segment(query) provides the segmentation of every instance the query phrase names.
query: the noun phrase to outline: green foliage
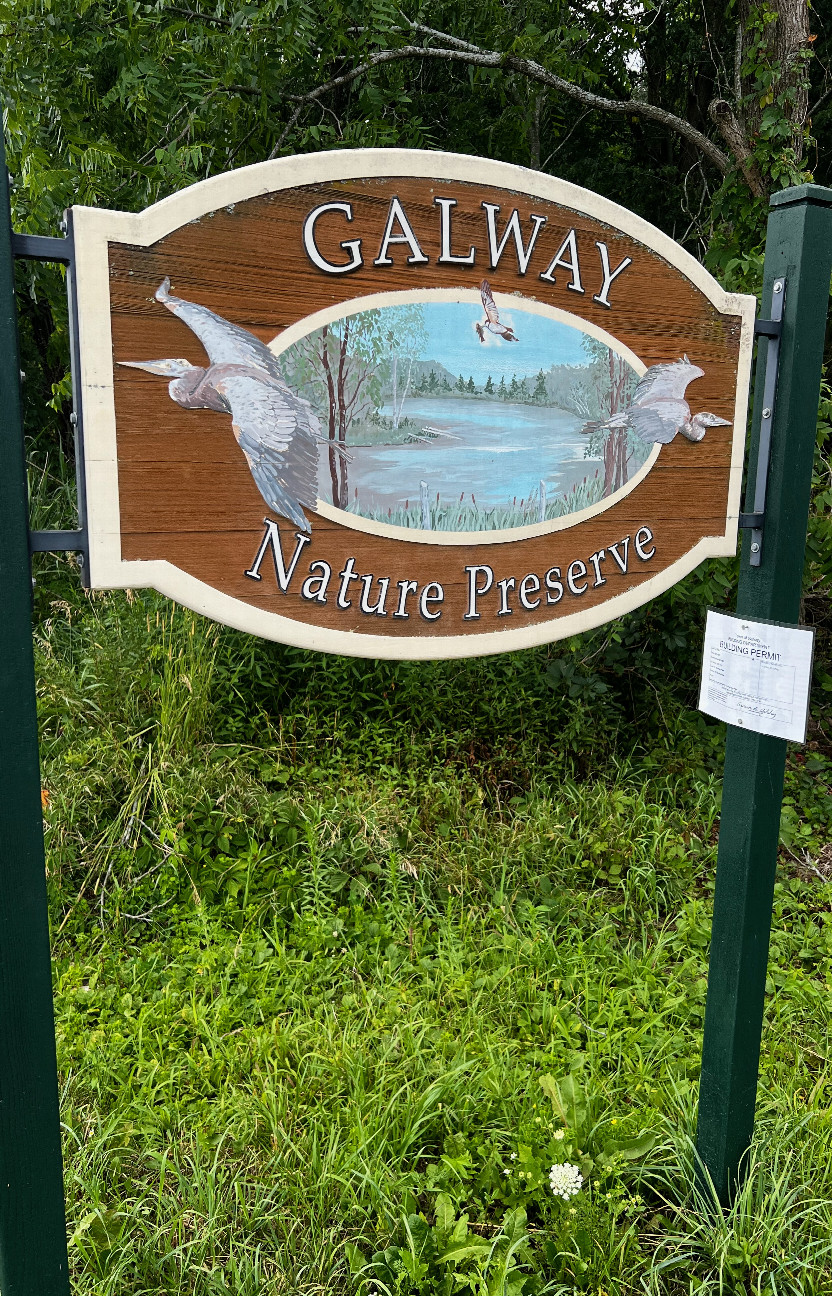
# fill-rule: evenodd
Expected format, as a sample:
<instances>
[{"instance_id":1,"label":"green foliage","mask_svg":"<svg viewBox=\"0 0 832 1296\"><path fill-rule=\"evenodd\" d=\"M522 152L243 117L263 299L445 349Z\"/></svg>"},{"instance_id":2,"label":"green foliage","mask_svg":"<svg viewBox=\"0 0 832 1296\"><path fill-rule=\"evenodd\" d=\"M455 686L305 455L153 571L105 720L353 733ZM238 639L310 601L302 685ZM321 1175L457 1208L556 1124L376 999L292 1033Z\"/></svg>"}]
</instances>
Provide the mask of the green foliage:
<instances>
[{"instance_id":1,"label":"green foliage","mask_svg":"<svg viewBox=\"0 0 832 1296\"><path fill-rule=\"evenodd\" d=\"M387 1292L422 1294L435 1293L447 1296L519 1296L539 1287L523 1271L528 1268L529 1246L525 1211L519 1207L506 1213L501 1227L492 1238L485 1238L469 1231L469 1218L465 1213L456 1218L450 1196L440 1192L435 1202L435 1222L432 1228L423 1214L410 1213L402 1222L407 1245L394 1246L375 1252L368 1263L356 1245L348 1244L348 1256L352 1272L366 1283L368 1274Z\"/></svg>"},{"instance_id":2,"label":"green foliage","mask_svg":"<svg viewBox=\"0 0 832 1296\"><path fill-rule=\"evenodd\" d=\"M749 5L743 21L744 42L742 63L738 70L743 92L736 108L747 124L749 154L744 167L727 176L713 201L711 235L705 262L731 289L759 293L762 285L762 268L768 193L815 179L804 157L815 142L810 133L811 123L801 119L797 100L810 89L811 47L801 48L786 68L775 52L778 11L767 0ZM760 180L760 193L749 188L748 177L752 170Z\"/></svg>"},{"instance_id":3,"label":"green foliage","mask_svg":"<svg viewBox=\"0 0 832 1296\"><path fill-rule=\"evenodd\" d=\"M691 1154L717 826L722 730L692 710L704 603L729 604L736 565L712 562L657 603L588 636L507 658L429 664L367 663L317 656L251 640L145 594L84 595L67 560L41 557L35 590L39 691L73 1285L84 1296L176 1290L196 1296L317 1290L349 1294L542 1293L824 1293L829 1286L829 1018L832 942L827 881L832 755L823 733L823 689L806 751L794 751L787 777L762 1067L763 1122L749 1185L731 1210L718 1215L692 1191ZM549 1171L574 1165L583 1182L567 1201L553 1195ZM825 590L821 548L806 559L817 607ZM818 679L830 670L826 624L819 624Z\"/></svg>"},{"instance_id":4,"label":"green foliage","mask_svg":"<svg viewBox=\"0 0 832 1296\"><path fill-rule=\"evenodd\" d=\"M823 1296L831 1289L830 1066L832 755L829 739L830 400L821 402L804 609L818 632L811 741L790 754L766 1008L759 1129L749 1183L727 1212L696 1195L691 1152L718 819L722 730L693 710L705 606L731 607L737 562L710 562L654 604L589 635L508 658L442 663L367 663L317 656L244 638L145 594L84 595L71 559L36 557L34 590L46 827L72 1277L78 1296L328 1294L659 1296ZM296 97L403 36L400 13L382 4L169 5L17 0L0 5L0 75L18 228L54 234L64 206L76 201L134 210L206 175L276 154L361 145L439 147L531 164L605 193L683 239L734 289L759 287L764 206L735 168L720 187L680 140L652 123L590 113L500 70L390 63L301 111ZM504 4L434 5L408 15L472 41L528 56L602 94L639 94L709 130L708 101L725 90L736 41L737 6ZM34 518L40 526L74 525L63 278L31 264L19 269ZM767 55L771 12L749 6L740 109L751 124L752 157L768 189L804 177L789 117L805 74L819 86L828 40L783 83ZM548 1186L552 1165L577 1166L581 1188L564 1202ZM824 182L830 103L816 111L817 179ZM419 384L434 395L449 389L447 376L429 371Z\"/></svg>"},{"instance_id":5,"label":"green foliage","mask_svg":"<svg viewBox=\"0 0 832 1296\"><path fill-rule=\"evenodd\" d=\"M16 228L54 235L65 208L75 202L134 210L213 173L280 155L355 146L408 146L481 154L554 172L630 207L690 245L731 288L758 289L765 206L736 165L723 181L672 132L633 116L590 112L507 71L430 61L381 64L306 107L300 98L333 76L345 76L379 50L408 42L401 13L373 0L338 5L271 0L242 5L220 0L208 10L171 4L6 0L0 4L0 80ZM643 97L709 131L709 100L729 92L739 20L744 34L739 113L748 129L752 160L766 189L809 177L797 148L809 149L808 125L791 122L808 80L811 98L819 94L828 60L826 29L784 71L771 54L772 14L767 6L647 4L638 12L619 6L489 2L481 5L405 7L404 16L479 45L538 60L553 72L602 95ZM28 419L40 445L38 468L52 483L66 480L61 461L71 455L63 282L58 270L31 264L18 270L25 308L22 332L25 371L36 414ZM821 93L812 128L821 144L832 105ZM823 183L828 157L821 146L813 175Z\"/></svg>"}]
</instances>

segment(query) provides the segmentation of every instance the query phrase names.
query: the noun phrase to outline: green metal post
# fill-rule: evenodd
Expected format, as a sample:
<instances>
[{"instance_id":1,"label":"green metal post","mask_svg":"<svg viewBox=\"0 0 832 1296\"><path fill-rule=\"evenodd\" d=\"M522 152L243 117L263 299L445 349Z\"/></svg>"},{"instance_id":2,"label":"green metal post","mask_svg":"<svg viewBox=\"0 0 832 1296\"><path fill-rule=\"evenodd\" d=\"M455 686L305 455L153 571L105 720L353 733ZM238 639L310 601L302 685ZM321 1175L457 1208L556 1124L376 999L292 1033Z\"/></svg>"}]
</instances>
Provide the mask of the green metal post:
<instances>
[{"instance_id":1,"label":"green metal post","mask_svg":"<svg viewBox=\"0 0 832 1296\"><path fill-rule=\"evenodd\" d=\"M768 953L786 753L786 741L728 726L698 1114L697 1150L721 1201L726 1204L741 1180L753 1130ZM820 379L832 267L832 189L804 185L779 192L772 198L767 231L762 317L770 317L774 281L785 278L785 299L760 566L750 566L750 533L743 540L737 612L752 619L798 623ZM749 480L754 480L760 431L763 380L762 363L756 381Z\"/></svg>"},{"instance_id":2,"label":"green metal post","mask_svg":"<svg viewBox=\"0 0 832 1296\"><path fill-rule=\"evenodd\" d=\"M8 183L3 142L0 132L0 1293L4 1296L68 1296L69 1291L42 818L31 616L31 574L28 544L28 508L20 399L20 381Z\"/></svg>"}]
</instances>

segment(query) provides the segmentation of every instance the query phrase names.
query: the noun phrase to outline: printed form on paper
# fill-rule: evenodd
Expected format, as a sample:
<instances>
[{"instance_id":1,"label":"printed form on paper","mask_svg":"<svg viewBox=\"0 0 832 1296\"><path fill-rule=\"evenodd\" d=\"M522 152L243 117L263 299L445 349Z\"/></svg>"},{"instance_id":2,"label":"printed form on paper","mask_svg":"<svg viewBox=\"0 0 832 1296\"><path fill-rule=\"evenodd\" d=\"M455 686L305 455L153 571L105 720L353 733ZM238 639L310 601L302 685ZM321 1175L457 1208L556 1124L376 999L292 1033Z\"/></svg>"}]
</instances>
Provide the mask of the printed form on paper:
<instances>
[{"instance_id":1,"label":"printed form on paper","mask_svg":"<svg viewBox=\"0 0 832 1296\"><path fill-rule=\"evenodd\" d=\"M805 742L815 631L757 621L735 615L709 611L707 617L699 703L699 710L735 726L797 742Z\"/></svg>"}]
</instances>

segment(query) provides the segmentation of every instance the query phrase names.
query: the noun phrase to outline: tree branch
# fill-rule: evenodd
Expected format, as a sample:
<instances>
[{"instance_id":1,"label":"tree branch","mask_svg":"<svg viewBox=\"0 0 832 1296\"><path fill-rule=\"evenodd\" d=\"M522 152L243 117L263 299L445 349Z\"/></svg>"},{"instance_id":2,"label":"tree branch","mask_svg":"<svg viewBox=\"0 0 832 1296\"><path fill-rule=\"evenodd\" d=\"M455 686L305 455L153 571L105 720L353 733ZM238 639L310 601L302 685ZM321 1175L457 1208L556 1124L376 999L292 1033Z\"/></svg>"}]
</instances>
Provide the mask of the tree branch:
<instances>
[{"instance_id":1,"label":"tree branch","mask_svg":"<svg viewBox=\"0 0 832 1296\"><path fill-rule=\"evenodd\" d=\"M541 169L544 169L552 159L564 146L577 128L588 115L588 111L584 111L577 119L567 133L552 152L548 156L543 163Z\"/></svg>"},{"instance_id":2,"label":"tree branch","mask_svg":"<svg viewBox=\"0 0 832 1296\"><path fill-rule=\"evenodd\" d=\"M226 28L232 28L232 20L220 16L202 13L188 8L175 6L171 6L161 12L175 14L203 22L210 23Z\"/></svg>"},{"instance_id":3,"label":"tree branch","mask_svg":"<svg viewBox=\"0 0 832 1296\"><path fill-rule=\"evenodd\" d=\"M767 193L765 182L754 159L745 133L730 104L725 99L714 99L709 106L709 115L731 149L753 194L758 197L765 197Z\"/></svg>"},{"instance_id":4,"label":"tree branch","mask_svg":"<svg viewBox=\"0 0 832 1296\"><path fill-rule=\"evenodd\" d=\"M297 104L277 141L274 146L269 155L269 160L274 159L278 154L284 142L297 121L305 105L303 101Z\"/></svg>"},{"instance_id":5,"label":"tree branch","mask_svg":"<svg viewBox=\"0 0 832 1296\"><path fill-rule=\"evenodd\" d=\"M288 95L284 97L299 105L269 156L275 157L304 105L313 103L324 94L350 83L377 67L401 61L431 59L465 64L511 72L555 90L592 109L644 118L664 126L687 140L700 150L724 176L731 170L731 159L711 140L690 123L655 105L632 99L624 100L609 99L589 91L549 71L534 61L497 51L482 50L428 29L422 29L426 34L454 42L454 48L437 48L426 46L404 46L400 48L377 51L361 63L303 95ZM414 23L411 30L420 30Z\"/></svg>"},{"instance_id":6,"label":"tree branch","mask_svg":"<svg viewBox=\"0 0 832 1296\"><path fill-rule=\"evenodd\" d=\"M832 85L824 91L809 109L808 115L811 118L822 108L832 95Z\"/></svg>"}]
</instances>

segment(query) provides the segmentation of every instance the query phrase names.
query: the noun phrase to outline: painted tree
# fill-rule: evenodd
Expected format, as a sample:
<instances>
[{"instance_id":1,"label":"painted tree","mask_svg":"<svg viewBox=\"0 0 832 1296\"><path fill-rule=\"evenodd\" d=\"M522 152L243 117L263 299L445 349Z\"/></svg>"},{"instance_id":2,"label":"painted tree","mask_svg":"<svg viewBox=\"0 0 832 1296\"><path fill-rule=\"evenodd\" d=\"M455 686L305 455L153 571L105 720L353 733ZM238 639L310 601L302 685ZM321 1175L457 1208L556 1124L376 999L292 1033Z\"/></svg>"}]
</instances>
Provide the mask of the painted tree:
<instances>
[{"instance_id":1,"label":"painted tree","mask_svg":"<svg viewBox=\"0 0 832 1296\"><path fill-rule=\"evenodd\" d=\"M384 327L388 355L389 379L393 428L398 429L402 417L404 404L409 391L414 363L423 352L427 339L423 307L418 304L405 304L386 308L384 312Z\"/></svg>"},{"instance_id":2,"label":"painted tree","mask_svg":"<svg viewBox=\"0 0 832 1296\"><path fill-rule=\"evenodd\" d=\"M389 342L386 312L368 309L316 330L289 348L280 358L285 376L291 386L309 398L319 411L326 431L327 455L332 501L336 507L347 508L349 495L348 474L348 433L353 421L379 408L383 399L383 389Z\"/></svg>"},{"instance_id":3,"label":"painted tree","mask_svg":"<svg viewBox=\"0 0 832 1296\"><path fill-rule=\"evenodd\" d=\"M628 405L636 384L636 375L624 358L600 341L586 335L582 339L583 349L591 360L584 385L584 414L590 421L603 423ZM609 429L600 427L590 435L586 453L601 456L604 470L604 497L608 497L623 486L628 481L631 462L636 454L643 452L643 444L626 428Z\"/></svg>"}]
</instances>

